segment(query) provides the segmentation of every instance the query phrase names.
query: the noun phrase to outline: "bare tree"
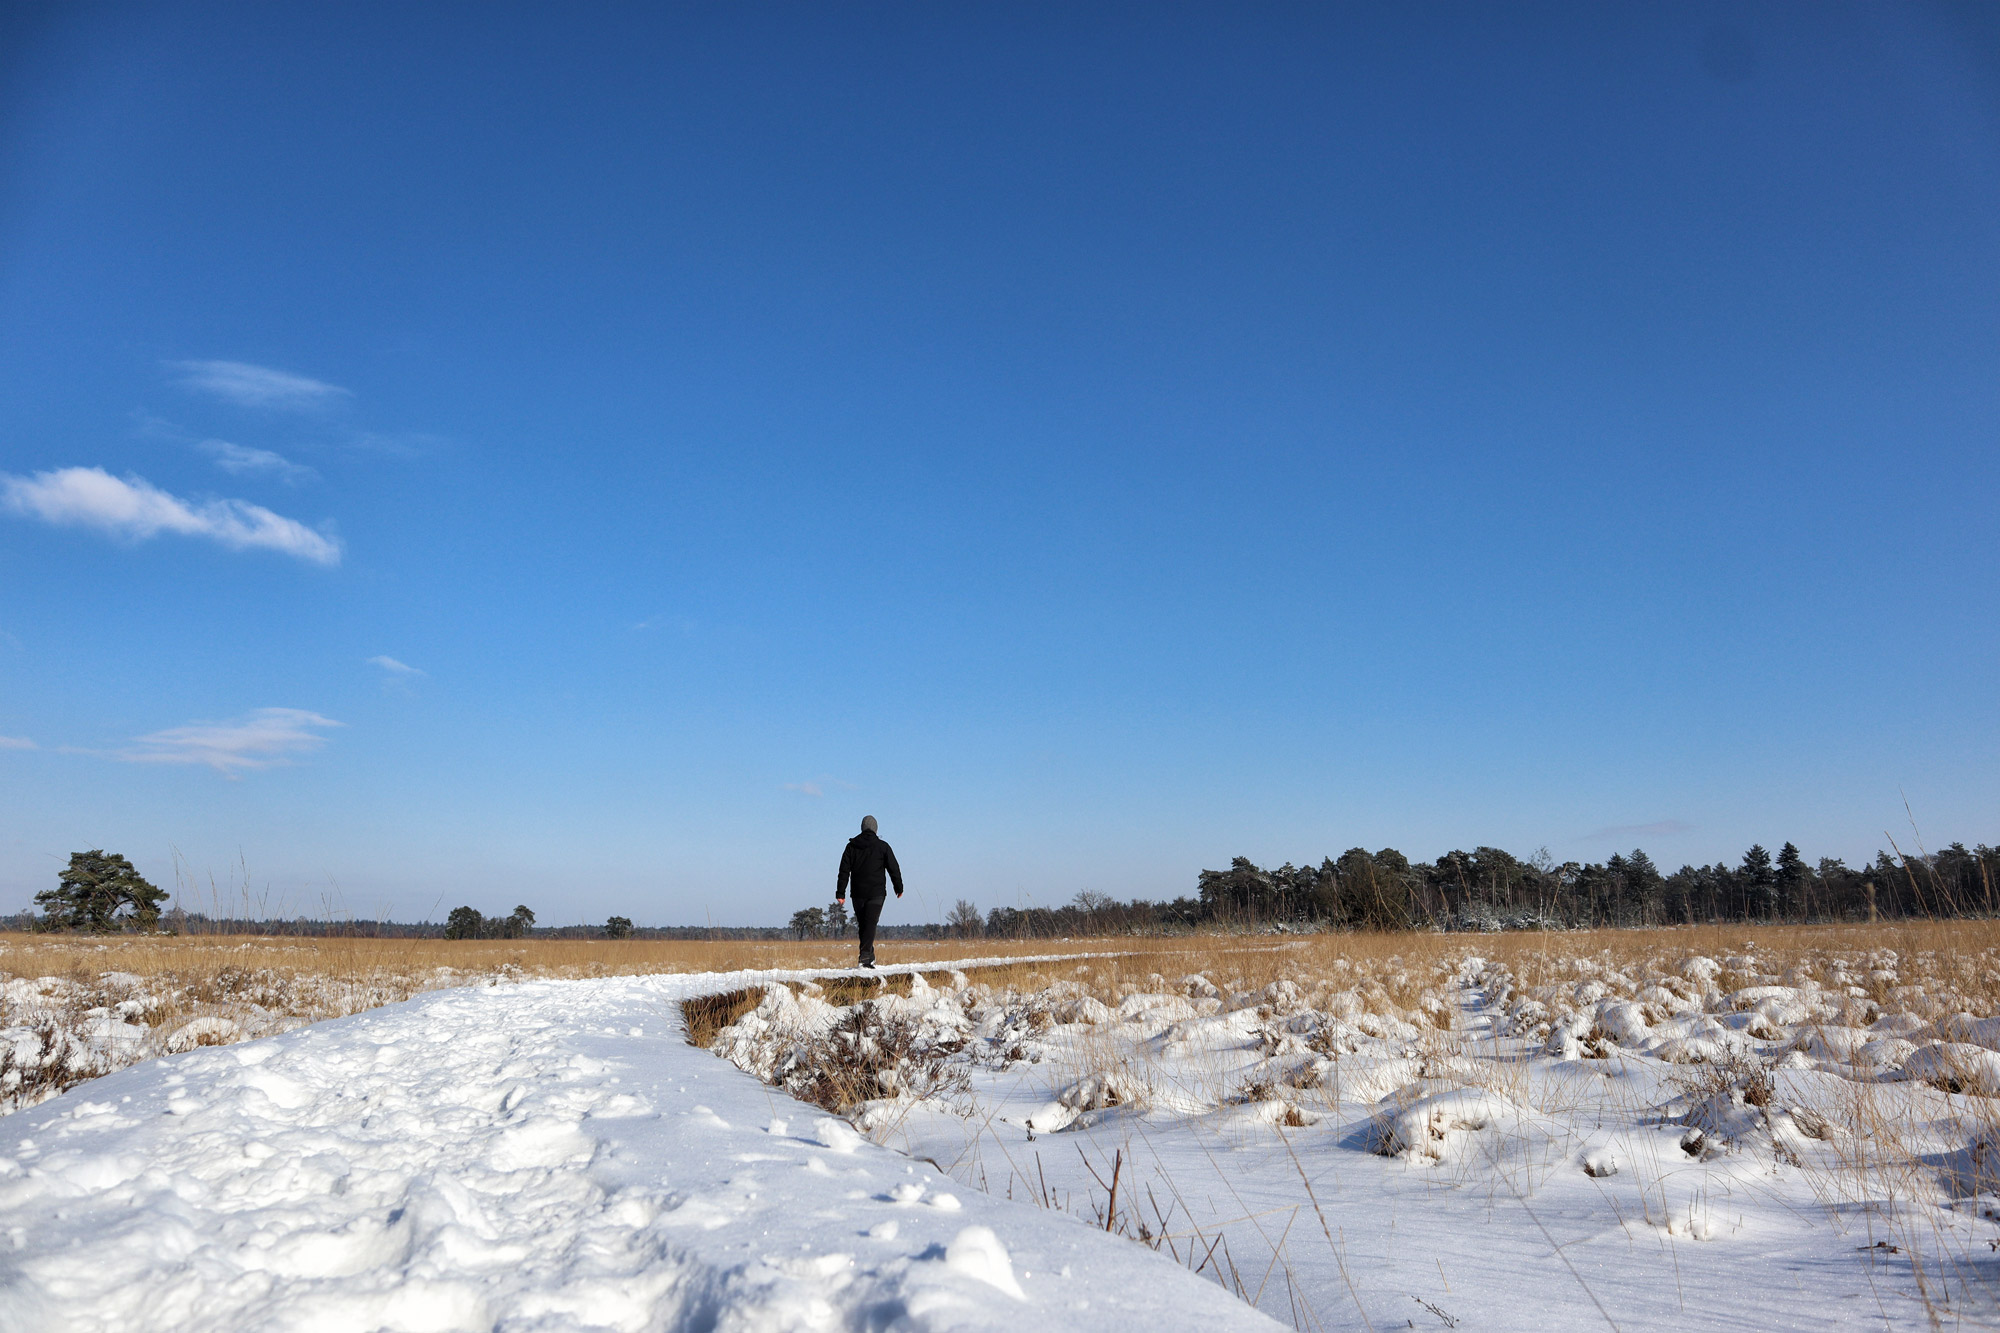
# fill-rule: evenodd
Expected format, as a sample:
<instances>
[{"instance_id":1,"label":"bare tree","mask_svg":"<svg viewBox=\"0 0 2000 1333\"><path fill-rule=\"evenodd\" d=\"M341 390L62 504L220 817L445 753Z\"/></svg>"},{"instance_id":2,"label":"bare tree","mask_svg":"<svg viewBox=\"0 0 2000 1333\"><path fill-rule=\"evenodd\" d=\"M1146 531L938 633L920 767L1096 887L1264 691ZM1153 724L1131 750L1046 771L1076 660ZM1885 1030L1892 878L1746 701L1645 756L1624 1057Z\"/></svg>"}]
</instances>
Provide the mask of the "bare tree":
<instances>
[{"instance_id":1,"label":"bare tree","mask_svg":"<svg viewBox=\"0 0 2000 1333\"><path fill-rule=\"evenodd\" d=\"M969 901L960 898L948 913L945 924L952 934L959 938L977 938L984 934L984 922L979 910Z\"/></svg>"}]
</instances>

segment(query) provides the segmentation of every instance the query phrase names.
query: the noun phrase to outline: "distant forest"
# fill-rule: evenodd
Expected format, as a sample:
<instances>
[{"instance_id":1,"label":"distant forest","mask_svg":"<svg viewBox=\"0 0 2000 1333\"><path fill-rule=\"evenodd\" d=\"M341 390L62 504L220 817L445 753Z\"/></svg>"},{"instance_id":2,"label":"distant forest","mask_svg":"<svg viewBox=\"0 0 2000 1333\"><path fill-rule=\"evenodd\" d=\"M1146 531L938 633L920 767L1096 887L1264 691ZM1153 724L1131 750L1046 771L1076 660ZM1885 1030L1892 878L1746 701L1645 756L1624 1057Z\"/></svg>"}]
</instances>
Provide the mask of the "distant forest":
<instances>
[{"instance_id":1,"label":"distant forest","mask_svg":"<svg viewBox=\"0 0 2000 1333\"><path fill-rule=\"evenodd\" d=\"M1477 931L1659 926L1720 922L1800 923L1999 915L2000 848L1955 843L1936 853L1879 852L1873 862L1855 869L1832 857L1810 862L1788 841L1775 854L1753 845L1737 864L1687 865L1665 874L1642 849L1600 863L1555 863L1545 850L1524 860L1490 846L1448 853L1427 864L1413 864L1398 851L1355 848L1318 864L1265 869L1239 856L1227 870L1198 871L1195 896L1124 902L1087 890L1061 906L995 907L982 918L971 902L958 901L943 923L883 923L881 939L1046 938L1114 934L1168 934L1204 930L1318 931L1347 929ZM836 930L809 908L794 915L791 926L643 926L615 916L606 925L534 926L534 913L522 906L510 918L479 919L492 930L466 932L459 909L448 923L299 918L285 920L217 918L170 909L158 923L172 933L320 936L732 940L846 936L845 918ZM0 929L48 930L52 920L26 912L0 918ZM122 917L114 928L133 929Z\"/></svg>"},{"instance_id":2,"label":"distant forest","mask_svg":"<svg viewBox=\"0 0 2000 1333\"><path fill-rule=\"evenodd\" d=\"M1088 891L1062 907L996 908L983 920L981 934L1004 937L1171 932L1203 928L1508 930L1654 926L1711 922L1818 922L1995 914L1995 881L2000 878L2000 848L1954 844L1935 854L1878 853L1874 863L1855 869L1832 857L1809 863L1789 841L1774 855L1760 845L1749 848L1738 865L1684 866L1668 875L1640 848L1599 863L1555 863L1545 850L1525 860L1491 846L1449 853L1428 864L1412 864L1400 851L1354 849L1318 864L1265 869L1239 856L1227 870L1200 870L1196 895L1162 903L1138 898L1126 904Z\"/></svg>"}]
</instances>

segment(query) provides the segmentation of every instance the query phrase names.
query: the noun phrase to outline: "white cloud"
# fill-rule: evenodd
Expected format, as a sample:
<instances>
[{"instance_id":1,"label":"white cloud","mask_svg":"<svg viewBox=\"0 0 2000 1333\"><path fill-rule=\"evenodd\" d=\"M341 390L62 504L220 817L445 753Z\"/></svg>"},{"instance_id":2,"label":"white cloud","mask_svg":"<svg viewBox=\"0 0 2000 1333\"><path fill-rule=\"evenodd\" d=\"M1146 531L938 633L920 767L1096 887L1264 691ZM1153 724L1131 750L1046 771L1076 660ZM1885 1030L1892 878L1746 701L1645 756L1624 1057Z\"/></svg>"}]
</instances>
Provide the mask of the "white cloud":
<instances>
[{"instance_id":1,"label":"white cloud","mask_svg":"<svg viewBox=\"0 0 2000 1333\"><path fill-rule=\"evenodd\" d=\"M245 771L287 764L292 756L316 749L324 742L319 730L345 725L304 709L264 708L228 722L195 722L136 738L132 747L114 756L127 762L206 765L232 778Z\"/></svg>"},{"instance_id":2,"label":"white cloud","mask_svg":"<svg viewBox=\"0 0 2000 1333\"><path fill-rule=\"evenodd\" d=\"M218 439L200 441L197 447L209 455L220 469L233 475L270 475L291 485L315 479L319 476L314 469L294 462L270 450L245 446Z\"/></svg>"},{"instance_id":3,"label":"white cloud","mask_svg":"<svg viewBox=\"0 0 2000 1333\"><path fill-rule=\"evenodd\" d=\"M33 739L0 735L0 750L32 750L40 748Z\"/></svg>"},{"instance_id":4,"label":"white cloud","mask_svg":"<svg viewBox=\"0 0 2000 1333\"><path fill-rule=\"evenodd\" d=\"M376 666L396 676L424 677L428 673L385 655L378 655L367 659L367 664Z\"/></svg>"},{"instance_id":5,"label":"white cloud","mask_svg":"<svg viewBox=\"0 0 2000 1333\"><path fill-rule=\"evenodd\" d=\"M352 397L347 389L300 375L247 363L226 360L170 361L168 366L181 374L183 385L245 407L290 410L307 410L325 407Z\"/></svg>"},{"instance_id":6,"label":"white cloud","mask_svg":"<svg viewBox=\"0 0 2000 1333\"><path fill-rule=\"evenodd\" d=\"M381 432L371 431L359 431L346 440L348 447L388 457L407 460L416 458L438 451L448 443L443 437L426 432L416 431Z\"/></svg>"},{"instance_id":7,"label":"white cloud","mask_svg":"<svg viewBox=\"0 0 2000 1333\"><path fill-rule=\"evenodd\" d=\"M342 550L336 540L263 507L234 499L218 499L196 504L178 498L133 475L121 480L98 468L73 467L21 477L0 473L0 506L47 522L91 527L137 541L165 532L208 538L232 549L268 549L326 566L339 564Z\"/></svg>"},{"instance_id":8,"label":"white cloud","mask_svg":"<svg viewBox=\"0 0 2000 1333\"><path fill-rule=\"evenodd\" d=\"M787 783L783 785L785 790L798 792L809 797L822 797L825 791L819 782L808 781L800 783Z\"/></svg>"}]
</instances>

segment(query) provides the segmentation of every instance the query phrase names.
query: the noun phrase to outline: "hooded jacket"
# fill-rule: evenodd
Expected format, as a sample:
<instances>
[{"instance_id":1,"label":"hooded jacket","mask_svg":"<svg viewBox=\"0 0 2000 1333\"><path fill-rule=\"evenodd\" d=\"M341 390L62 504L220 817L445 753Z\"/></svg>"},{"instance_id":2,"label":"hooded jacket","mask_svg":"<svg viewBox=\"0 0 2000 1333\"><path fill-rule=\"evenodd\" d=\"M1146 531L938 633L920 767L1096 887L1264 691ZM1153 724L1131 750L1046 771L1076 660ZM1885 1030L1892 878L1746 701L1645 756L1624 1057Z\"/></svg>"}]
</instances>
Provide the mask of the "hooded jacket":
<instances>
[{"instance_id":1,"label":"hooded jacket","mask_svg":"<svg viewBox=\"0 0 2000 1333\"><path fill-rule=\"evenodd\" d=\"M886 897L885 870L899 897L903 892L903 883L899 865L890 846L873 831L865 831L848 841L842 856L837 879L836 898L845 895L851 879L855 899Z\"/></svg>"}]
</instances>

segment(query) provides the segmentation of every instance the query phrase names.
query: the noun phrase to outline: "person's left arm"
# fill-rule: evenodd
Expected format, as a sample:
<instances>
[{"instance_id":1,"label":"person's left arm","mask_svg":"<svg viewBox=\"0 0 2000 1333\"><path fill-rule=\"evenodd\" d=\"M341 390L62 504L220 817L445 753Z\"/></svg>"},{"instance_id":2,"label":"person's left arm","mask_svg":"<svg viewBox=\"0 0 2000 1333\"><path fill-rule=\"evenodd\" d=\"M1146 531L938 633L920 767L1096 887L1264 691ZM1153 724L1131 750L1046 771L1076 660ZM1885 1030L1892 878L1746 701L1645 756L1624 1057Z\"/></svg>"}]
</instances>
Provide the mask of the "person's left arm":
<instances>
[{"instance_id":1,"label":"person's left arm","mask_svg":"<svg viewBox=\"0 0 2000 1333\"><path fill-rule=\"evenodd\" d=\"M885 864L893 882L895 895L899 898L903 896L904 888L900 868L892 849L885 842L884 847Z\"/></svg>"}]
</instances>

